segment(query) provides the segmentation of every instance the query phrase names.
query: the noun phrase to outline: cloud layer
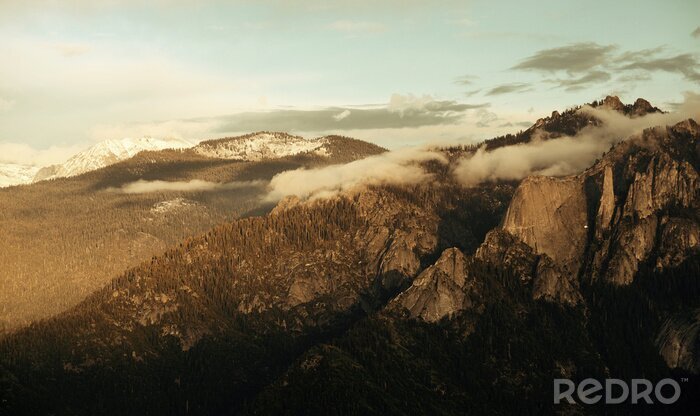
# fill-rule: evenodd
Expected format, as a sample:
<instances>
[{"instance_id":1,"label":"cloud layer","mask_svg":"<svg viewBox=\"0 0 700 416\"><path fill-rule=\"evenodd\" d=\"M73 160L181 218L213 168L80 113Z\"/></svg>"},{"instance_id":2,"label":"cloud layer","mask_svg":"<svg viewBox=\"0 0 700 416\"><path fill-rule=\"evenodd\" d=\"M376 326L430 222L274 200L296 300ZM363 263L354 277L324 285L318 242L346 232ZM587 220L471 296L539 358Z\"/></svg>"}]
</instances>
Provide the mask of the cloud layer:
<instances>
[{"instance_id":1,"label":"cloud layer","mask_svg":"<svg viewBox=\"0 0 700 416\"><path fill-rule=\"evenodd\" d=\"M422 148L409 148L381 154L341 165L333 165L317 169L300 169L281 173L273 177L269 185L269 190L265 201L276 202L287 196L295 195L303 199L311 199L329 197L341 192L350 190L358 186L386 184L396 184L401 185L425 182L433 178L420 166L420 162L433 160L448 163L442 154Z\"/></svg>"},{"instance_id":2,"label":"cloud layer","mask_svg":"<svg viewBox=\"0 0 700 416\"><path fill-rule=\"evenodd\" d=\"M160 180L152 181L139 180L125 185L119 188L111 188L107 191L129 194L138 194L156 192L200 192L224 190L229 190L258 187L263 186L265 181L239 181L224 183L211 182L197 179L188 181L164 181Z\"/></svg>"},{"instance_id":3,"label":"cloud layer","mask_svg":"<svg viewBox=\"0 0 700 416\"><path fill-rule=\"evenodd\" d=\"M643 117L629 118L615 111L598 108L584 107L580 110L603 120L602 126L584 128L577 136L545 140L535 137L532 142L528 143L498 148L492 151L487 151L482 147L473 155L460 161L453 172L459 182L467 186L474 186L487 181L506 180L518 180L530 175L548 175L559 176L579 173L588 167L614 144L642 131L643 129L655 126L671 125L688 118L700 119L700 95L688 93L684 104L680 106L678 112L663 114L651 114Z\"/></svg>"}]
</instances>

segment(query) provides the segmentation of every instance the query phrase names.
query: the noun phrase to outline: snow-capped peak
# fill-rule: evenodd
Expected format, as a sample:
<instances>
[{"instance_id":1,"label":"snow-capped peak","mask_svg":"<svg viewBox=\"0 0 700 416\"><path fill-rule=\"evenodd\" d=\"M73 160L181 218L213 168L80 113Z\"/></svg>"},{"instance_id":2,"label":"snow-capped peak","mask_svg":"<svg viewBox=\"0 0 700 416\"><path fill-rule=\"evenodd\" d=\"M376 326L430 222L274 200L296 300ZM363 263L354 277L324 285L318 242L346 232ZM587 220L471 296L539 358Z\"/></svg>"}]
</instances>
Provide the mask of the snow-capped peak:
<instances>
[{"instance_id":1,"label":"snow-capped peak","mask_svg":"<svg viewBox=\"0 0 700 416\"><path fill-rule=\"evenodd\" d=\"M98 143L85 150L74 155L63 164L50 167L48 172L44 171L41 177L37 176L35 181L53 178L74 176L104 167L132 157L142 151L154 151L172 148L185 148L192 147L194 143L181 139L174 138L160 139L149 137L137 138L109 139Z\"/></svg>"},{"instance_id":2,"label":"snow-capped peak","mask_svg":"<svg viewBox=\"0 0 700 416\"><path fill-rule=\"evenodd\" d=\"M328 141L324 139L306 139L302 137L276 132L259 132L237 137L213 140L203 142L193 148L195 152L204 156L215 158L241 160L254 161L284 157L315 150L320 148Z\"/></svg>"}]
</instances>

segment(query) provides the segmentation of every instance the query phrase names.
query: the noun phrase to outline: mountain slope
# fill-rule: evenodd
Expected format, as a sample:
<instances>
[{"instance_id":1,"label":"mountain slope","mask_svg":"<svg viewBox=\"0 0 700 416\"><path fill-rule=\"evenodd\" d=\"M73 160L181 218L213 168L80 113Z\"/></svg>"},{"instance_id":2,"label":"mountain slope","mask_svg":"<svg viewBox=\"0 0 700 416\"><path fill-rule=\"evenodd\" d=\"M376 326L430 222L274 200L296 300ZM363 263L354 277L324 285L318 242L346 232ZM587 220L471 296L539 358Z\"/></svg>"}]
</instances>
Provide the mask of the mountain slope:
<instances>
[{"instance_id":1,"label":"mountain slope","mask_svg":"<svg viewBox=\"0 0 700 416\"><path fill-rule=\"evenodd\" d=\"M129 159L75 177L55 179L21 187L0 189L0 228L4 234L0 256L0 332L24 326L33 320L48 317L77 303L124 271L177 244L185 237L198 235L221 223L238 217L270 211L271 205L261 201L266 192L266 183L277 173L304 167L309 168L361 158L384 151L375 145L346 138L334 140L335 151L325 156L308 153L277 159L254 162L208 158L187 150L144 151ZM152 181L188 183L194 180L219 184L242 183L248 185L235 188L216 186L209 190L186 186L180 190L154 190L150 192L125 193L121 187Z\"/></svg>"},{"instance_id":2,"label":"mountain slope","mask_svg":"<svg viewBox=\"0 0 700 416\"><path fill-rule=\"evenodd\" d=\"M331 335L384 303L385 299L403 288L437 249L459 243L441 228L435 209L452 207L477 217L485 229L496 224L506 205L496 195L485 198L481 190L466 190L447 185L437 196L431 189L393 192L389 190L366 191L352 197L306 205L288 201L266 217L244 219L220 227L130 271L71 311L7 338L2 344L3 364L21 379L34 378L22 365L25 359L43 363L37 375L52 368L60 374L59 389L78 390L101 398L86 406L96 413L131 412L146 408L153 412L174 413L188 405L191 412L219 413L228 408L239 408L241 399L270 381L291 360L311 344ZM85 373L101 379L118 391L126 386L126 373L106 370L115 366L139 373L143 367L167 362L183 389L180 399L168 405L169 378L165 385L143 372L135 391L150 392L130 397L106 397L100 387L83 385ZM44 332L42 344L56 346L58 354L48 359L41 350L20 351L21 339L34 338L35 331ZM213 364L226 371L228 380L224 386L209 372ZM38 389L10 386L13 396L26 397ZM32 411L44 412L62 405L47 400ZM227 344L237 352L218 365ZM69 407L76 408L87 404L74 395ZM207 399L200 395L209 390L220 393ZM192 367L192 363L202 359L210 364ZM55 391L47 397L70 397ZM469 241L480 241L484 232ZM74 350L76 343L86 346ZM509 198L508 190L501 197Z\"/></svg>"},{"instance_id":3,"label":"mountain slope","mask_svg":"<svg viewBox=\"0 0 700 416\"><path fill-rule=\"evenodd\" d=\"M292 366L259 394L247 410L251 415L290 412L350 414L461 414L466 413L529 414L694 414L697 408L697 374L700 357L697 310L700 305L700 247L698 240L700 186L696 180L700 132L695 121L689 120L670 127L651 129L614 147L600 162L578 176L566 178L528 177L515 192L502 225L491 231L472 257L450 247L385 308L332 341L318 344L297 359ZM673 378L682 385L680 401L671 406L644 406L623 404L616 407L552 406L551 383L555 376L579 380L587 378ZM652 238L624 237L645 229L655 223ZM610 261L601 267L595 259L621 257L629 263ZM653 182L643 201L637 196ZM637 244L651 244L649 248L637 249Z\"/></svg>"},{"instance_id":4,"label":"mountain slope","mask_svg":"<svg viewBox=\"0 0 700 416\"><path fill-rule=\"evenodd\" d=\"M690 378L697 367L697 310L700 306L700 260L695 232L698 224L698 128L692 120L665 128L650 129L619 144L583 173L567 178L538 177L466 188L457 184L448 166L426 164L436 181L414 186L374 186L330 199L307 202L287 198L266 216L231 221L131 269L71 310L0 340L0 389L8 399L1 409L14 414L74 413L85 414L300 414L483 414L490 410L502 414L627 414L640 410L623 405L615 409L551 404L552 378ZM689 381L677 406L642 408L643 412L681 414L697 408L696 385ZM292 156L318 161L318 154ZM216 167L206 174L223 174Z\"/></svg>"}]
</instances>

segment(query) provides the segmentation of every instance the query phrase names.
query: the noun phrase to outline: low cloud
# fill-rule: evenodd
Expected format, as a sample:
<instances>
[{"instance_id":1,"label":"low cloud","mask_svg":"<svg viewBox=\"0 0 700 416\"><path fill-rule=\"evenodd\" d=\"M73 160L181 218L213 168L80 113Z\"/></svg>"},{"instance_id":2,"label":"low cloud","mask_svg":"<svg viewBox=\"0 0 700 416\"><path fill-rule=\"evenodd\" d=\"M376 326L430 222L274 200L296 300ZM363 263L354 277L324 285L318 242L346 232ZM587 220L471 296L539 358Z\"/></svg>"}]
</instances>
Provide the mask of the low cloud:
<instances>
[{"instance_id":1,"label":"low cloud","mask_svg":"<svg viewBox=\"0 0 700 416\"><path fill-rule=\"evenodd\" d=\"M333 165L317 169L301 169L280 173L273 177L269 185L269 191L265 199L271 202L278 201L285 197L294 195L303 199L312 199L330 197L342 192L361 186L388 184L404 185L425 182L433 177L420 166L420 162L433 160L448 163L443 154L420 147L403 149L389 152L341 165Z\"/></svg>"},{"instance_id":2,"label":"low cloud","mask_svg":"<svg viewBox=\"0 0 700 416\"><path fill-rule=\"evenodd\" d=\"M580 111L590 114L602 120L602 125L587 127L575 136L546 140L537 136L529 143L503 147L487 152L484 146L471 156L459 161L453 172L457 179L466 186L474 186L484 182L500 180L518 180L530 175L548 175L559 176L579 173L588 167L614 144L636 134L648 127L670 125L688 118L698 119L700 115L700 95L687 92L685 103L680 105L676 113L650 114L644 117L630 118L611 110L584 106Z\"/></svg>"},{"instance_id":3,"label":"low cloud","mask_svg":"<svg viewBox=\"0 0 700 416\"><path fill-rule=\"evenodd\" d=\"M691 36L696 38L700 38L700 27L699 25L691 34Z\"/></svg>"},{"instance_id":4,"label":"low cloud","mask_svg":"<svg viewBox=\"0 0 700 416\"><path fill-rule=\"evenodd\" d=\"M157 192L200 192L224 190L229 190L258 187L264 186L265 181L238 181L223 183L211 182L197 179L188 181L164 181L160 180L152 181L139 180L125 185L119 188L109 188L108 191L129 194L137 194Z\"/></svg>"},{"instance_id":5,"label":"low cloud","mask_svg":"<svg viewBox=\"0 0 700 416\"><path fill-rule=\"evenodd\" d=\"M508 83L510 84L505 84L497 86L489 90L486 95L490 96L506 94L511 93L517 93L524 92L532 90L531 89L530 85L525 83Z\"/></svg>"}]
</instances>

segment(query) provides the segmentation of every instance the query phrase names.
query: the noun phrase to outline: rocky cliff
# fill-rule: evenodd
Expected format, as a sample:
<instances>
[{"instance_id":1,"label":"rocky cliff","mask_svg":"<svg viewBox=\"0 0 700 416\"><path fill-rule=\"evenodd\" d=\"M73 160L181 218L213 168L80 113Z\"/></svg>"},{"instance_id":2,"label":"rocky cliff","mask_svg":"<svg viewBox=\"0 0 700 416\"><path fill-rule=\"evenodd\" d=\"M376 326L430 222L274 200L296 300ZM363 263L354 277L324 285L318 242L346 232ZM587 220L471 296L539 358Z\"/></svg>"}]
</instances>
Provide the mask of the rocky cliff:
<instances>
[{"instance_id":1,"label":"rocky cliff","mask_svg":"<svg viewBox=\"0 0 700 416\"><path fill-rule=\"evenodd\" d=\"M602 160L580 175L564 178L534 177L525 179L518 188L505 217L502 229L527 245L537 254L546 256L563 272L562 279L604 280L617 285L627 285L633 281L641 263L650 262L661 268L679 264L690 255L696 255L698 251L698 215L700 184L693 154L679 159L678 154L687 154L684 149L695 149L698 138L697 125L692 119L670 127L649 129L615 147Z\"/></svg>"},{"instance_id":2,"label":"rocky cliff","mask_svg":"<svg viewBox=\"0 0 700 416\"><path fill-rule=\"evenodd\" d=\"M435 322L456 312L467 309L478 311L481 302L480 297L479 282L469 275L467 259L459 249L451 248L444 251L438 260L414 279L412 285L396 297L392 302L391 308L397 309L401 307L406 309L412 318L419 318L427 322Z\"/></svg>"}]
</instances>

